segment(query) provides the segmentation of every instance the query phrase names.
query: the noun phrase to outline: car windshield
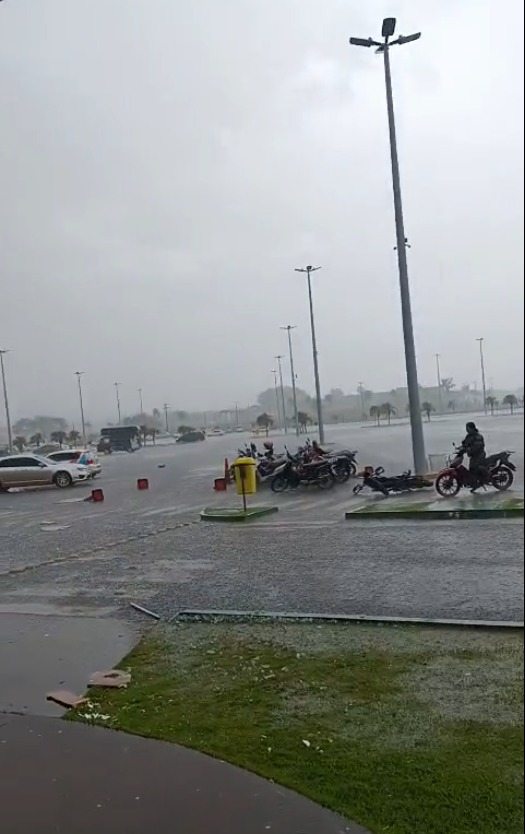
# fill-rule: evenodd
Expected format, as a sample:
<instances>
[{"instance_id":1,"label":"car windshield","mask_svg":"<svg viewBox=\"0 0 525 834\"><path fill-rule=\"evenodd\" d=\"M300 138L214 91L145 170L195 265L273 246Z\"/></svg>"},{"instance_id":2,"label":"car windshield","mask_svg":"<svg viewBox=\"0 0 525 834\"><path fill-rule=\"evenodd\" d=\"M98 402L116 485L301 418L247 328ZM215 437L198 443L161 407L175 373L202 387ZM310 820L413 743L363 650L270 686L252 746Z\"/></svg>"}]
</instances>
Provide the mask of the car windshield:
<instances>
[{"instance_id":1,"label":"car windshield","mask_svg":"<svg viewBox=\"0 0 525 834\"><path fill-rule=\"evenodd\" d=\"M45 465L47 466L56 465L56 461L54 461L46 457L38 455L33 455L34 459L40 463Z\"/></svg>"}]
</instances>

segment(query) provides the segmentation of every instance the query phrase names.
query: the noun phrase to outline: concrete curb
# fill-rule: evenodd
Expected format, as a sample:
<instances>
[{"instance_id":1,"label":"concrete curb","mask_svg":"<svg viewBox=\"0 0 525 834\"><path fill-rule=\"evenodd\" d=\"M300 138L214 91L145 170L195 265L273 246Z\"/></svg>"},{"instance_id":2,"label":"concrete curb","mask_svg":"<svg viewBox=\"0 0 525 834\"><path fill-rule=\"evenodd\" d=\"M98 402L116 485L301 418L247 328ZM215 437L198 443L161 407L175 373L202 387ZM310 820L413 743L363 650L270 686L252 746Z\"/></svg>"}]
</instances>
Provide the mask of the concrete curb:
<instances>
[{"instance_id":1,"label":"concrete curb","mask_svg":"<svg viewBox=\"0 0 525 834\"><path fill-rule=\"evenodd\" d=\"M289 621L312 623L364 623L382 625L394 625L473 628L484 629L502 629L523 630L524 623L519 621L464 620L447 618L419 618L373 615L346 615L315 613L271 612L233 610L189 609L178 612L169 622L181 622L194 620L202 622L212 622L219 620L230 622L240 621L245 622L270 621Z\"/></svg>"},{"instance_id":2,"label":"concrete curb","mask_svg":"<svg viewBox=\"0 0 525 834\"><path fill-rule=\"evenodd\" d=\"M517 518L524 518L524 508L494 508L490 509L419 510L382 511L378 510L364 511L350 511L345 513L345 519L354 521L377 520L395 520L402 519L415 521L458 520L504 519Z\"/></svg>"},{"instance_id":3,"label":"concrete curb","mask_svg":"<svg viewBox=\"0 0 525 834\"><path fill-rule=\"evenodd\" d=\"M274 506L261 506L257 507L250 507L245 511L241 509L227 508L205 508L201 511L200 516L201 520L210 521L225 522L230 523L243 522L262 517L266 515L278 512L279 508Z\"/></svg>"}]
</instances>

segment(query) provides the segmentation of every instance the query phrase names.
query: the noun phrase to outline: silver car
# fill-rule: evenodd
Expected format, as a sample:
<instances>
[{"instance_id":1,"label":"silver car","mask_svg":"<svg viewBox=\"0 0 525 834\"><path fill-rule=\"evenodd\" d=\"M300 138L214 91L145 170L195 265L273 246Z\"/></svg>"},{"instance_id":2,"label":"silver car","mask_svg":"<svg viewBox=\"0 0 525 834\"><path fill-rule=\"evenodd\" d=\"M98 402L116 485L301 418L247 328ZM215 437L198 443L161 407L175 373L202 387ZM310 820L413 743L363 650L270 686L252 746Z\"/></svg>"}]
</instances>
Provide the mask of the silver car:
<instances>
[{"instance_id":1,"label":"silver car","mask_svg":"<svg viewBox=\"0 0 525 834\"><path fill-rule=\"evenodd\" d=\"M85 466L67 463L54 463L48 459L38 455L21 454L0 458L0 492L12 488L18 488L54 485L59 488L66 488L72 486L75 482L87 480L90 476L89 469Z\"/></svg>"}]
</instances>

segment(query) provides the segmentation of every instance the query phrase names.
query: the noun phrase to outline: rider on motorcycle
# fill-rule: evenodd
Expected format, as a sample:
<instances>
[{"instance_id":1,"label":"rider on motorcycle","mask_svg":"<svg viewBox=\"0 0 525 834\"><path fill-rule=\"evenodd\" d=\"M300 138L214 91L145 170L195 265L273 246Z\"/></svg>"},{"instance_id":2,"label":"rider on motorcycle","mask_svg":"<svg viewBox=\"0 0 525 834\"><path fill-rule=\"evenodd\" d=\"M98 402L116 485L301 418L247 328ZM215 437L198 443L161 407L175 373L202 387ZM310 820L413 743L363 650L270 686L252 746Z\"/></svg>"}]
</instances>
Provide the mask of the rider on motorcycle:
<instances>
[{"instance_id":1,"label":"rider on motorcycle","mask_svg":"<svg viewBox=\"0 0 525 834\"><path fill-rule=\"evenodd\" d=\"M466 425L467 434L463 441L462 446L469 459L470 463L469 469L475 479L471 492L475 493L486 477L485 463L486 459L485 444L484 438L477 428L474 422L470 421Z\"/></svg>"}]
</instances>

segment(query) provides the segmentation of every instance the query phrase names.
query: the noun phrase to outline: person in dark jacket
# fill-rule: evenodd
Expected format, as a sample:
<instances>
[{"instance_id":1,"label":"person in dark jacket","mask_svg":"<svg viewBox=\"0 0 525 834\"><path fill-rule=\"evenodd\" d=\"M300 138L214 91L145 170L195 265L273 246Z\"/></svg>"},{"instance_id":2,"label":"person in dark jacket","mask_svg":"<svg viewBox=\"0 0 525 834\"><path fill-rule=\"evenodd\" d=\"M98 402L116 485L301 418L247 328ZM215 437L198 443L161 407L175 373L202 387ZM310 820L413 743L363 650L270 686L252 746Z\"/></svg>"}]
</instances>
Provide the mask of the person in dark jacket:
<instances>
[{"instance_id":1,"label":"person in dark jacket","mask_svg":"<svg viewBox=\"0 0 525 834\"><path fill-rule=\"evenodd\" d=\"M463 441L462 445L470 461L470 471L475 476L476 480L471 490L473 494L483 482L486 476L485 465L486 457L484 437L477 428L474 422L468 422L466 425L467 434Z\"/></svg>"}]
</instances>

